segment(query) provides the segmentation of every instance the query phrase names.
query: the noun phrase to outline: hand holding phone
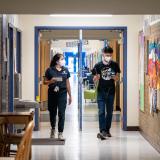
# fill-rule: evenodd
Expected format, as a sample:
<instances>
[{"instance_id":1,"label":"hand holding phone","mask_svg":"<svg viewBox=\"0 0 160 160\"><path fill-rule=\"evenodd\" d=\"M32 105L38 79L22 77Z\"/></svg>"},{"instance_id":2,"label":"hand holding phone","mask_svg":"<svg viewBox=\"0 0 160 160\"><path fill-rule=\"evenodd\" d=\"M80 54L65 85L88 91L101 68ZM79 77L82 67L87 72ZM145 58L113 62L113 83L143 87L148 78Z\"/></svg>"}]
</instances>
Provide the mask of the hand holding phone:
<instances>
[{"instance_id":1,"label":"hand holding phone","mask_svg":"<svg viewBox=\"0 0 160 160\"><path fill-rule=\"evenodd\" d=\"M61 82L62 81L62 77L54 77L56 81L60 81Z\"/></svg>"},{"instance_id":2,"label":"hand holding phone","mask_svg":"<svg viewBox=\"0 0 160 160\"><path fill-rule=\"evenodd\" d=\"M54 83L57 82L61 82L63 80L62 77L54 77L50 80Z\"/></svg>"},{"instance_id":3,"label":"hand holding phone","mask_svg":"<svg viewBox=\"0 0 160 160\"><path fill-rule=\"evenodd\" d=\"M52 83L55 83L57 80L53 77L51 80Z\"/></svg>"},{"instance_id":4,"label":"hand holding phone","mask_svg":"<svg viewBox=\"0 0 160 160\"><path fill-rule=\"evenodd\" d=\"M93 77L93 81L98 81L100 79L100 75L98 74Z\"/></svg>"}]
</instances>

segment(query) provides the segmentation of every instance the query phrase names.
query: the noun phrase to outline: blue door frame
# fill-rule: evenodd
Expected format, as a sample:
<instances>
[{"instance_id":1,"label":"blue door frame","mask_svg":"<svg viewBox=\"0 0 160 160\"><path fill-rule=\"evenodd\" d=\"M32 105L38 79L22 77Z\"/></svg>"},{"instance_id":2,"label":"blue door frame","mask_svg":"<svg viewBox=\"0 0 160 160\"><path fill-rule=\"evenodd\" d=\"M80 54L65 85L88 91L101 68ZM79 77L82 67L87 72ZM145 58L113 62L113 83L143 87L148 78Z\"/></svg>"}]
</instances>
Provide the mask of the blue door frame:
<instances>
[{"instance_id":1,"label":"blue door frame","mask_svg":"<svg viewBox=\"0 0 160 160\"><path fill-rule=\"evenodd\" d=\"M95 26L97 27L91 26L84 26L86 27L78 26L69 26L71 27L66 26L60 27L62 26L36 26L35 29L35 56L34 54L35 62L35 69L34 67L35 75L35 100L37 95L38 97L38 54L39 36L39 32L42 30L121 30L123 33L123 130L127 130L127 27L125 26L119 26L117 27L113 26L105 27Z\"/></svg>"},{"instance_id":2,"label":"blue door frame","mask_svg":"<svg viewBox=\"0 0 160 160\"><path fill-rule=\"evenodd\" d=\"M8 26L8 46L6 47L10 47L7 49L9 49L9 53L8 57L9 61L9 83L8 81L9 89L9 93L8 110L9 112L13 112L14 110L14 45L13 47L14 43L14 36L15 32L17 34L16 37L16 41L17 39L16 46L17 44L16 49L19 49L15 51L19 53L18 56L16 53L17 65L19 66L16 66L18 73L21 73L21 32L20 30L15 28L12 24L9 23Z\"/></svg>"},{"instance_id":3,"label":"blue door frame","mask_svg":"<svg viewBox=\"0 0 160 160\"><path fill-rule=\"evenodd\" d=\"M8 82L9 86L9 102L8 100L9 104L8 109L9 112L13 112L14 110L14 57L13 53L14 55L13 46L13 41L14 31L14 27L10 24L9 23L8 30L9 46L8 45L9 49L9 56L8 54L9 58L8 56L9 60L9 84Z\"/></svg>"},{"instance_id":4,"label":"blue door frame","mask_svg":"<svg viewBox=\"0 0 160 160\"><path fill-rule=\"evenodd\" d=\"M81 132L82 130L82 124L83 126L82 121L83 121L82 116L83 116L82 113L82 101L83 103L82 94L82 86L83 88L82 83L82 74L83 64L82 60L83 58L82 53L83 47L82 49L83 45L82 30L79 30L79 36L78 51L78 69L79 67L78 76L78 101L79 117L79 128Z\"/></svg>"},{"instance_id":5,"label":"blue door frame","mask_svg":"<svg viewBox=\"0 0 160 160\"><path fill-rule=\"evenodd\" d=\"M17 73L21 73L21 53L22 49L21 51L22 36L22 31L18 29L16 29L16 52L17 52L16 56L16 60L17 62L16 67Z\"/></svg>"}]
</instances>

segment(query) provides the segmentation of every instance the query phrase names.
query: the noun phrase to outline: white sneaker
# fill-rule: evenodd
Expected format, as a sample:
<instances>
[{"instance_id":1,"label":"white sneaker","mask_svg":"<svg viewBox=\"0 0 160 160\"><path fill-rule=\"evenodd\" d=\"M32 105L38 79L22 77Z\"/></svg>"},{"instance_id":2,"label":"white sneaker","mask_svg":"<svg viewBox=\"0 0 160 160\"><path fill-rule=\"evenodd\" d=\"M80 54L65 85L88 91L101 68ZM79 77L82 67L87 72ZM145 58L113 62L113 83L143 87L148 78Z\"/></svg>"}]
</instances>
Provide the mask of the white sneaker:
<instances>
[{"instance_id":1,"label":"white sneaker","mask_svg":"<svg viewBox=\"0 0 160 160\"><path fill-rule=\"evenodd\" d=\"M50 139L51 138L55 139L55 129L51 129L50 135Z\"/></svg>"},{"instance_id":2,"label":"white sneaker","mask_svg":"<svg viewBox=\"0 0 160 160\"><path fill-rule=\"evenodd\" d=\"M60 140L64 140L63 135L62 131L61 133L60 131L58 134L58 139Z\"/></svg>"}]
</instances>

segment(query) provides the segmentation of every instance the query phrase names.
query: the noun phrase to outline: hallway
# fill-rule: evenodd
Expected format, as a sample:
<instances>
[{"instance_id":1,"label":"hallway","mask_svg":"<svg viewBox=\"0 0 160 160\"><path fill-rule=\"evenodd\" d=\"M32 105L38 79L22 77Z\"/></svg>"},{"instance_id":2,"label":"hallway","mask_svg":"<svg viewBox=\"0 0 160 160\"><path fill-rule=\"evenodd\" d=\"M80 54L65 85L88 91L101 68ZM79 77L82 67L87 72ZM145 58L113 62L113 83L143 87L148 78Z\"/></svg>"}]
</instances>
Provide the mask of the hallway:
<instances>
[{"instance_id":1,"label":"hallway","mask_svg":"<svg viewBox=\"0 0 160 160\"><path fill-rule=\"evenodd\" d=\"M13 10L2 10L2 2L0 8L1 13L0 18L1 31L0 32L1 49L0 60L0 89L0 160L6 157L13 158L12 149L16 151L15 157L21 153L21 148L26 154L21 154L20 160L104 160L160 160L160 14L154 14L158 5L158 1L151 6L151 2L143 2L144 8L138 2L128 8L127 3L120 1L118 5L113 4L107 5L107 1L100 3L100 1L80 1L74 6L69 3L70 0L64 3L58 1L59 5L64 7L64 12L61 11L57 12L55 8L59 7L49 3L50 0L43 1L39 0L36 10L34 5L25 10L22 6L23 11L19 7L24 4L17 0L16 7L17 5L17 13L13 6ZM58 134L58 127L54 127L56 107L59 107L59 117L61 117L61 122L59 126L59 137ZM101 132L104 139L111 132L112 137L102 141L96 137L98 132ZM49 105L52 113L52 133L51 129L48 107ZM67 105L65 116L65 126L63 125L64 119L65 103L72 101L71 105ZM66 94L61 94L68 92L68 98L66 102ZM71 95L68 79L69 78L71 86ZM100 116L101 129L99 129L99 118ZM12 2L8 2L8 6L12 6ZM119 11L113 7L119 6ZM120 4L124 7L121 12ZM105 119L104 114L110 115ZM109 131L111 121L113 125ZM112 12L108 10L107 7L111 8ZM95 9L90 8L94 4ZM71 4L76 4L71 0ZM31 7L35 12L31 12ZM54 134L56 128L56 138ZM23 147L19 147L22 142ZM82 2L83 6L78 4ZM44 6L45 4L52 8ZM103 7L98 6L99 3ZM79 12L75 8L79 8ZM105 135L103 131L107 131Z\"/></svg>"},{"instance_id":2,"label":"hallway","mask_svg":"<svg viewBox=\"0 0 160 160\"><path fill-rule=\"evenodd\" d=\"M111 132L113 137L104 141L99 140L95 137L98 131L98 122L85 122L83 126L83 131L81 132L78 131L78 123L74 121L67 121L65 127L64 137L66 137L66 142L64 146L32 146L33 152L33 160L98 160L96 159L103 160L155 160L159 160L160 156L158 152L141 136L139 132L125 132L120 129L119 124L113 123ZM48 137L50 132L49 123L42 123L40 132L34 132L33 135L35 137L41 136L42 137Z\"/></svg>"},{"instance_id":3,"label":"hallway","mask_svg":"<svg viewBox=\"0 0 160 160\"><path fill-rule=\"evenodd\" d=\"M98 160L96 159L103 160L159 160L160 156L158 152L141 136L139 132L135 131L132 132L128 131L122 131L121 127L119 122L113 122L111 132L113 137L106 140L102 141L96 138L98 131L98 121L91 121L89 116L83 122L83 130L81 133L79 130L78 122L77 95L77 79L75 74L70 79L72 87L72 93L74 96L73 102L71 106L67 106L66 115L66 121L64 133L64 137L66 138L65 146L52 146L48 145L38 146L32 146L33 150L33 160ZM33 138L48 138L50 133L50 125L47 121L40 124L40 131L33 132Z\"/></svg>"}]
</instances>

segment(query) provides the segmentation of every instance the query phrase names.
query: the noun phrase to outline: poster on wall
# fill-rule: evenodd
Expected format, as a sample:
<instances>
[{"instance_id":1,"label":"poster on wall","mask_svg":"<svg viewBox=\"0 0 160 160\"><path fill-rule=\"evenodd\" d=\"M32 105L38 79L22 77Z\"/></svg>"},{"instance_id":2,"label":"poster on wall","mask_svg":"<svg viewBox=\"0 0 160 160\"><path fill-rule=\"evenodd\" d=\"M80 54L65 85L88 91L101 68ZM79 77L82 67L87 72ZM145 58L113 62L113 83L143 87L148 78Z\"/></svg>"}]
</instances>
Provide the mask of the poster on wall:
<instances>
[{"instance_id":1,"label":"poster on wall","mask_svg":"<svg viewBox=\"0 0 160 160\"><path fill-rule=\"evenodd\" d=\"M156 49L157 57L156 63L157 73L157 109L160 110L160 38L158 38L157 41L157 45Z\"/></svg>"},{"instance_id":2,"label":"poster on wall","mask_svg":"<svg viewBox=\"0 0 160 160\"><path fill-rule=\"evenodd\" d=\"M145 75L148 75L148 63L149 49L149 41L146 37L145 42L144 47L145 45L144 49L145 47L145 57L144 55L145 59L144 61L145 71Z\"/></svg>"},{"instance_id":3,"label":"poster on wall","mask_svg":"<svg viewBox=\"0 0 160 160\"><path fill-rule=\"evenodd\" d=\"M148 63L148 67L149 83L149 91L150 107L150 113L155 112L157 112L158 109L160 109L160 105L159 107L160 101L159 97L160 87L160 39L155 38L151 38L149 42L149 48Z\"/></svg>"},{"instance_id":4,"label":"poster on wall","mask_svg":"<svg viewBox=\"0 0 160 160\"><path fill-rule=\"evenodd\" d=\"M145 53L144 46L144 40L145 40L143 32L140 32L139 35L139 102L140 110L144 112L144 51Z\"/></svg>"},{"instance_id":5,"label":"poster on wall","mask_svg":"<svg viewBox=\"0 0 160 160\"><path fill-rule=\"evenodd\" d=\"M157 88L160 92L160 37L157 41L157 45L156 49L157 51L156 50L157 54L157 60L156 64L157 68L157 80L158 78L157 84ZM158 106L159 107L160 109L160 106Z\"/></svg>"}]
</instances>

